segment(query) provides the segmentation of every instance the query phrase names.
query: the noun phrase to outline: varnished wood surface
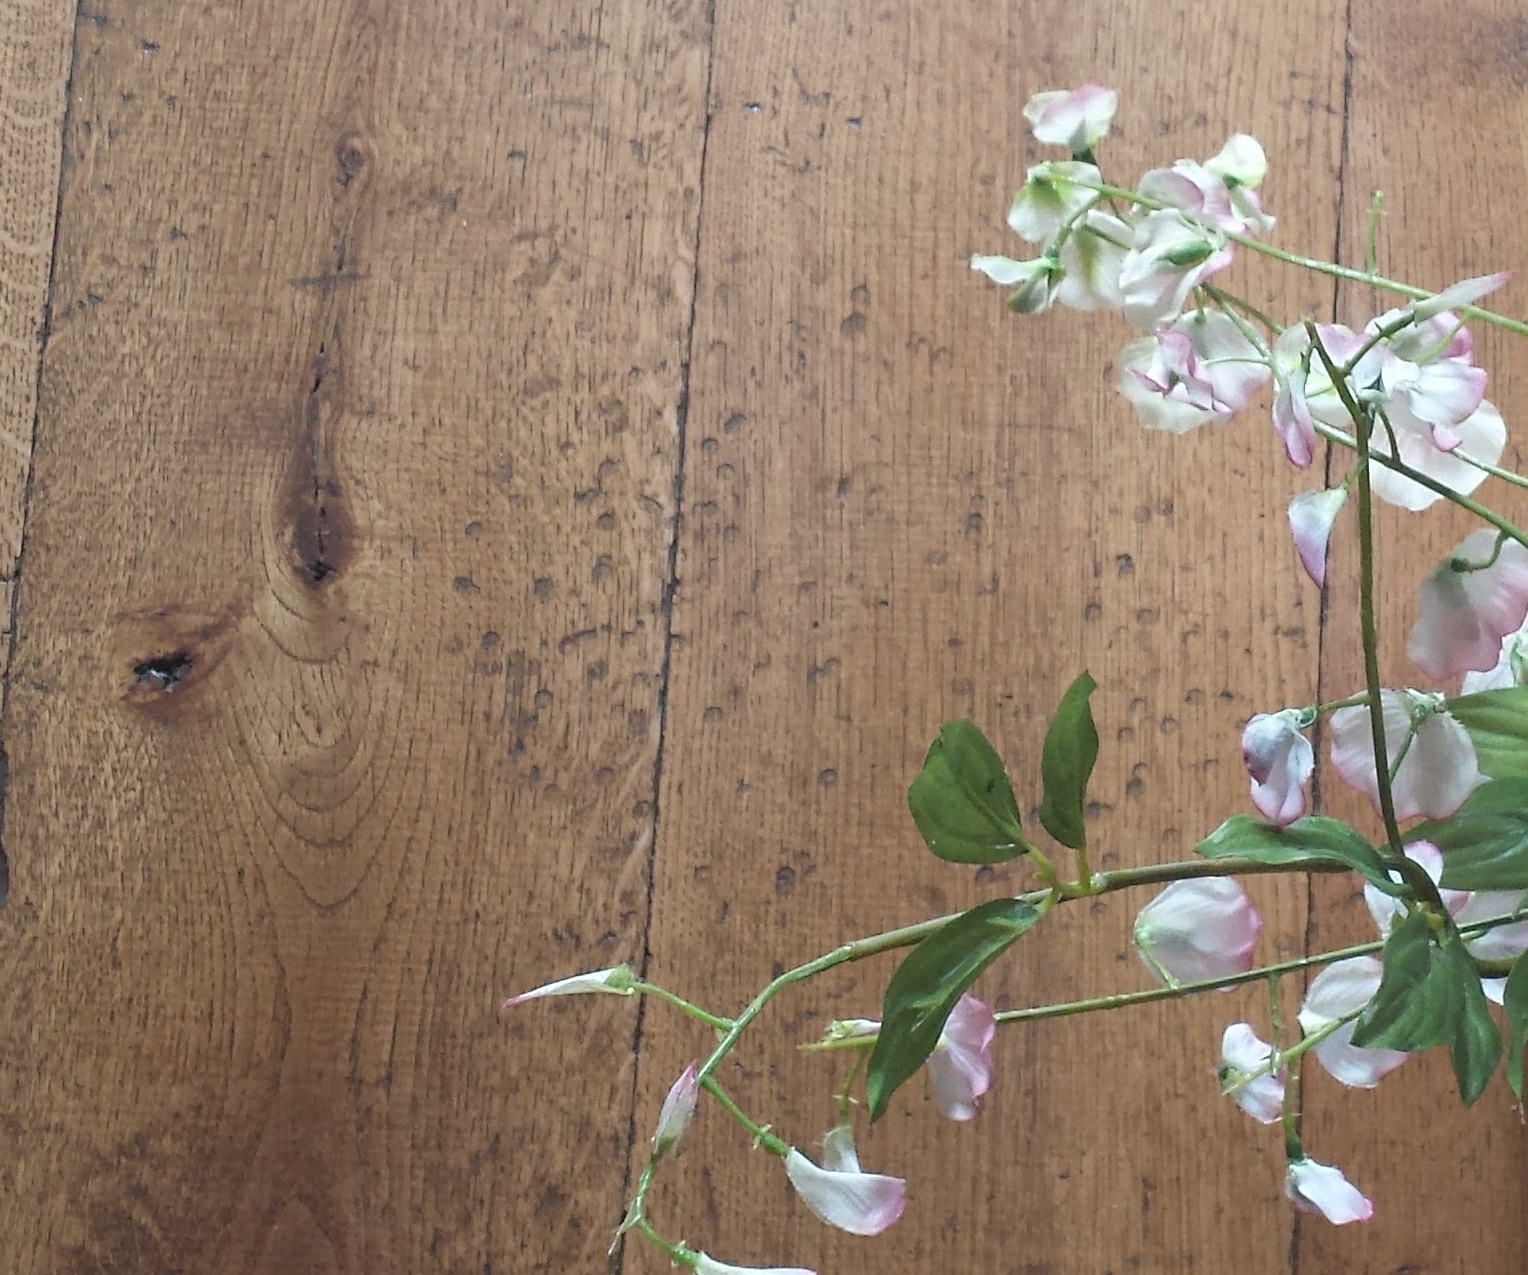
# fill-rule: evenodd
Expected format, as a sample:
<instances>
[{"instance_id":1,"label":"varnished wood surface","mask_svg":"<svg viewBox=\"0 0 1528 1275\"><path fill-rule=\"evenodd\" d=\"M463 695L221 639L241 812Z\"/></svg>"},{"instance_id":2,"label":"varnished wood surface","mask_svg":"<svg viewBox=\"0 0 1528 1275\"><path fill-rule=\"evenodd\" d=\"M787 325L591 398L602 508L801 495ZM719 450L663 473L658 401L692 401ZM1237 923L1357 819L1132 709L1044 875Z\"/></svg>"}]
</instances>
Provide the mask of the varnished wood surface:
<instances>
[{"instance_id":1,"label":"varnished wood surface","mask_svg":"<svg viewBox=\"0 0 1528 1275\"><path fill-rule=\"evenodd\" d=\"M1370 186L1389 191L1385 262L1430 284L1528 260L1518 218L1521 58L1511 5L1466 5L1441 32L1380 4L1282 6L1035 4L488 3L6 4L0 9L5 405L0 521L20 588L3 727L11 897L0 915L0 1262L3 1272L478 1273L603 1271L628 1172L673 1076L710 1041L665 1008L597 997L498 1010L507 992L624 959L722 1011L832 942L1021 889L1025 875L941 866L920 847L901 794L942 719L975 716L1008 756L1025 809L1038 802L1038 747L1055 698L1084 665L1100 680L1095 865L1179 857L1246 797L1235 737L1250 713L1350 690L1360 676L1340 560L1329 622L1293 563L1283 507L1312 477L1290 472L1261 413L1185 440L1145 434L1110 387L1127 328L1113 317L1012 318L968 255L1020 249L1002 219L1035 148L1020 113L1032 91L1094 79L1120 88L1119 131L1101 153L1121 179L1251 130L1266 144L1279 244L1357 259ZM867 1165L909 1177L908 1214L881 1240L828 1235L713 1108L653 1198L658 1224L727 1260L837 1271L1506 1272L1522 1254L1523 1135L1501 1083L1459 1115L1442 1058L1413 1061L1373 1095L1307 1082L1308 1145L1376 1196L1368 1228L1297 1223L1280 1196L1280 1147L1217 1095L1213 1069L1222 1024L1267 1011L1254 993L1005 1032L996 1086L975 1125L943 1123L916 1080L860 1146ZM836 1064L795 1050L834 1017L874 1014L890 961L788 995L721 1077L753 1113L807 1149L831 1123ZM1051 918L981 985L1004 1006L1147 985L1127 942L1137 897ZM1351 891L1258 881L1268 959L1364 935ZM1455 524L1385 517L1393 677L1416 575L1455 539ZM1283 312L1366 319L1373 300L1255 265L1236 277ZM1505 345L1481 341L1496 398L1515 427ZM659 1273L658 1254L628 1242L615 1268Z\"/></svg>"}]
</instances>

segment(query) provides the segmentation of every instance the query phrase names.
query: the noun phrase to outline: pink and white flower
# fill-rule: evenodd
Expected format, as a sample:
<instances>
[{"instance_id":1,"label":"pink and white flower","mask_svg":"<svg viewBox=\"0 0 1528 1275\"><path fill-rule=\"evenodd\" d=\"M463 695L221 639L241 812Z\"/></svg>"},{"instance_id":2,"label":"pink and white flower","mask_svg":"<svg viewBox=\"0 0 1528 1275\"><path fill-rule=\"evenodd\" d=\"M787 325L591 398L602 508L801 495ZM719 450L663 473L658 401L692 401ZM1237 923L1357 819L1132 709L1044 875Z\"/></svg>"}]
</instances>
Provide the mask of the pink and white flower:
<instances>
[{"instance_id":1,"label":"pink and white flower","mask_svg":"<svg viewBox=\"0 0 1528 1275\"><path fill-rule=\"evenodd\" d=\"M697 1275L817 1275L816 1271L806 1268L763 1268L738 1266L722 1262L702 1252L697 1252L693 1268Z\"/></svg>"},{"instance_id":2,"label":"pink and white flower","mask_svg":"<svg viewBox=\"0 0 1528 1275\"><path fill-rule=\"evenodd\" d=\"M669 1154L676 1155L697 1109L699 1092L696 1064L692 1062L684 1070L671 1088L662 1106L652 1141L655 1155Z\"/></svg>"},{"instance_id":3,"label":"pink and white flower","mask_svg":"<svg viewBox=\"0 0 1528 1275\"><path fill-rule=\"evenodd\" d=\"M1274 227L1274 219L1263 212L1254 190L1266 173L1266 157L1258 141L1248 135L1238 134L1230 138L1217 156L1203 164L1187 159L1176 161L1171 168L1151 170L1141 180L1139 193L1156 202L1168 204L1224 232L1246 235L1264 235Z\"/></svg>"},{"instance_id":4,"label":"pink and white flower","mask_svg":"<svg viewBox=\"0 0 1528 1275\"><path fill-rule=\"evenodd\" d=\"M1242 887L1231 877L1208 877L1173 882L1142 909L1135 920L1134 942L1150 970L1169 985L1213 979L1249 970L1253 963L1253 952L1263 922Z\"/></svg>"},{"instance_id":5,"label":"pink and white flower","mask_svg":"<svg viewBox=\"0 0 1528 1275\"><path fill-rule=\"evenodd\" d=\"M1330 535L1337 516L1347 500L1347 487L1340 486L1319 491L1299 493L1292 499L1288 508L1288 518L1296 549L1305 572L1318 587L1323 586Z\"/></svg>"},{"instance_id":6,"label":"pink and white flower","mask_svg":"<svg viewBox=\"0 0 1528 1275\"><path fill-rule=\"evenodd\" d=\"M1099 196L1084 183L1097 184L1101 182L1101 171L1094 165L1078 161L1054 161L1033 166L1027 171L1025 183L1015 198L1007 218L1009 227L1028 242L1041 245L1049 244L1063 226L1076 220Z\"/></svg>"},{"instance_id":7,"label":"pink and white flower","mask_svg":"<svg viewBox=\"0 0 1528 1275\"><path fill-rule=\"evenodd\" d=\"M1503 639L1520 629L1528 617L1528 548L1510 538L1497 545L1497 532L1488 528L1472 532L1456 547L1451 556L1432 571L1421 585L1419 615L1408 640L1407 654L1428 675L1442 679L1469 671L1484 672L1494 668L1500 657ZM1491 565L1471 569L1489 560Z\"/></svg>"},{"instance_id":8,"label":"pink and white flower","mask_svg":"<svg viewBox=\"0 0 1528 1275\"><path fill-rule=\"evenodd\" d=\"M1274 366L1278 386L1272 410L1273 423L1283 443L1287 458L1299 468L1308 468L1314 459L1318 438L1307 398L1306 386L1310 353L1310 340L1303 326L1292 325L1281 334L1274 348Z\"/></svg>"},{"instance_id":9,"label":"pink and white flower","mask_svg":"<svg viewBox=\"0 0 1528 1275\"><path fill-rule=\"evenodd\" d=\"M1053 90L1035 94L1024 107L1024 115L1031 125L1033 136L1044 145L1064 146L1076 155L1088 152L1108 134L1118 103L1117 92L1098 85L1089 84L1072 90Z\"/></svg>"},{"instance_id":10,"label":"pink and white flower","mask_svg":"<svg viewBox=\"0 0 1528 1275\"><path fill-rule=\"evenodd\" d=\"M1120 392L1132 403L1143 426L1181 434L1210 422L1224 424L1245 407L1271 374L1266 362L1234 322L1221 311L1205 311L1181 316L1169 327L1158 330L1152 337L1131 343L1121 354Z\"/></svg>"},{"instance_id":11,"label":"pink and white flower","mask_svg":"<svg viewBox=\"0 0 1528 1275\"><path fill-rule=\"evenodd\" d=\"M1286 1172L1285 1194L1301 1211L1320 1214L1335 1225L1368 1220L1373 1216L1373 1205L1338 1169L1306 1158L1291 1161Z\"/></svg>"},{"instance_id":12,"label":"pink and white flower","mask_svg":"<svg viewBox=\"0 0 1528 1275\"><path fill-rule=\"evenodd\" d=\"M830 1131L823 1139L823 1162L820 1166L792 1147L785 1158L787 1176L800 1197L821 1221L855 1235L876 1235L886 1230L900 1218L905 1204L905 1181L891 1176L862 1172L854 1146L852 1126L843 1124Z\"/></svg>"},{"instance_id":13,"label":"pink and white flower","mask_svg":"<svg viewBox=\"0 0 1528 1275\"><path fill-rule=\"evenodd\" d=\"M1133 235L1133 229L1117 217L1097 209L1090 209L1072 228L1060 244L1059 257L1064 272L1056 288L1056 299L1065 306L1082 311L1122 309L1123 303L1119 278Z\"/></svg>"},{"instance_id":14,"label":"pink and white flower","mask_svg":"<svg viewBox=\"0 0 1528 1275\"><path fill-rule=\"evenodd\" d=\"M1495 665L1491 669L1481 672L1467 672L1462 681L1462 694L1471 694L1487 690L1504 689L1528 684L1528 620L1519 629L1503 638Z\"/></svg>"},{"instance_id":15,"label":"pink and white flower","mask_svg":"<svg viewBox=\"0 0 1528 1275\"><path fill-rule=\"evenodd\" d=\"M628 996L634 994L636 979L629 966L623 964L607 969L563 978L509 998L502 1005L507 1008L535 999L556 996L596 993L604 993Z\"/></svg>"},{"instance_id":16,"label":"pink and white flower","mask_svg":"<svg viewBox=\"0 0 1528 1275\"><path fill-rule=\"evenodd\" d=\"M1395 922L1406 914L1404 904L1398 899L1381 891L1370 882L1364 885L1364 900L1381 938L1387 938ZM1421 865L1435 885L1441 880L1444 862L1441 852L1433 843L1419 840L1404 847L1406 856ZM1471 898L1467 892L1439 889L1440 900L1455 917Z\"/></svg>"},{"instance_id":17,"label":"pink and white flower","mask_svg":"<svg viewBox=\"0 0 1528 1275\"><path fill-rule=\"evenodd\" d=\"M1242 1111L1261 1123L1272 1124L1281 1119L1287 1072L1281 1067L1276 1074L1271 1070L1272 1046L1258 1038L1249 1024L1239 1021L1228 1026L1223 1033L1220 1064L1217 1072L1224 1093L1230 1095Z\"/></svg>"},{"instance_id":18,"label":"pink and white flower","mask_svg":"<svg viewBox=\"0 0 1528 1275\"><path fill-rule=\"evenodd\" d=\"M1373 999L1382 978L1382 963L1373 957L1363 956L1332 963L1310 983L1297 1019L1307 1037L1360 1010ZM1336 1080L1349 1087L1372 1088L1389 1072L1402 1064L1409 1055L1397 1050L1356 1047L1351 1042L1355 1022L1347 1021L1335 1028L1312 1048L1319 1062Z\"/></svg>"},{"instance_id":19,"label":"pink and white flower","mask_svg":"<svg viewBox=\"0 0 1528 1275\"><path fill-rule=\"evenodd\" d=\"M1284 827L1303 815L1307 808L1306 788L1314 769L1314 749L1302 732L1312 721L1311 715L1304 710L1286 709L1274 714L1257 714L1249 720L1242 736L1243 760L1251 778L1251 799L1261 814L1272 823Z\"/></svg>"},{"instance_id":20,"label":"pink and white flower","mask_svg":"<svg viewBox=\"0 0 1528 1275\"><path fill-rule=\"evenodd\" d=\"M1403 820L1419 817L1442 820L1455 812L1484 777L1479 770L1474 745L1465 729L1446 709L1444 696L1412 690L1382 690L1381 700L1386 748L1393 774L1391 786L1396 818ZM1336 771L1351 787L1368 794L1378 812L1380 803L1368 706L1362 705L1339 709L1331 715L1331 758Z\"/></svg>"},{"instance_id":21,"label":"pink and white flower","mask_svg":"<svg viewBox=\"0 0 1528 1275\"><path fill-rule=\"evenodd\" d=\"M1209 232L1192 224L1176 208L1150 212L1136 224L1133 244L1122 265L1119 280L1125 317L1131 323L1148 331L1179 315L1193 289L1206 278L1231 265L1234 253L1223 239L1206 237Z\"/></svg>"}]
</instances>

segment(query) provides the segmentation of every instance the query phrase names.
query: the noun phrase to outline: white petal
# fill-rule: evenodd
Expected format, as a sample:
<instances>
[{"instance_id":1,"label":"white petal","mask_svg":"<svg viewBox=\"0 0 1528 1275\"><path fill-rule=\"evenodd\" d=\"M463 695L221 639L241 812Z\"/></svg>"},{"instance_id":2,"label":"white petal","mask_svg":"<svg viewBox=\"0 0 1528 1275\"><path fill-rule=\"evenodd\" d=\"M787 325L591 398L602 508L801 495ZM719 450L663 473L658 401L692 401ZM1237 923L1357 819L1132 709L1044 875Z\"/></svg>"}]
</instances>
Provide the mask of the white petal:
<instances>
[{"instance_id":1,"label":"white petal","mask_svg":"<svg viewBox=\"0 0 1528 1275\"><path fill-rule=\"evenodd\" d=\"M737 1266L722 1262L702 1252L696 1254L696 1262L694 1268L696 1275L818 1275L815 1271L805 1268L765 1268Z\"/></svg>"},{"instance_id":2,"label":"white petal","mask_svg":"<svg viewBox=\"0 0 1528 1275\"><path fill-rule=\"evenodd\" d=\"M1288 517L1297 552L1308 576L1319 586L1324 585L1325 567L1330 534L1337 515L1347 499L1346 488L1338 487L1321 491L1300 493L1293 498L1288 509Z\"/></svg>"},{"instance_id":3,"label":"white petal","mask_svg":"<svg viewBox=\"0 0 1528 1275\"><path fill-rule=\"evenodd\" d=\"M860 1172L856 1168L839 1171L819 1166L795 1149L791 1149L785 1160L786 1172L794 1188L814 1214L828 1224L856 1235L874 1235L886 1230L901 1216L905 1201L905 1181L890 1176ZM853 1153L852 1133L846 1149L843 1138L831 1134L824 1140L825 1158L830 1154L840 1163L858 1163Z\"/></svg>"},{"instance_id":4,"label":"white petal","mask_svg":"<svg viewBox=\"0 0 1528 1275\"><path fill-rule=\"evenodd\" d=\"M555 996L594 993L605 993L630 996L634 991L634 977L629 967L623 964L607 969L563 978L509 998L504 1003L505 1009L533 999Z\"/></svg>"},{"instance_id":5,"label":"white petal","mask_svg":"<svg viewBox=\"0 0 1528 1275\"><path fill-rule=\"evenodd\" d=\"M1359 957L1335 963L1322 971L1309 986L1297 1019L1303 1031L1309 1035L1339 1018L1368 1004L1377 990L1382 976L1382 962L1372 957ZM1361 1048L1351 1044L1354 1023L1350 1022L1340 1027L1314 1047L1314 1053L1325 1069L1341 1083L1350 1087L1374 1088L1383 1076L1403 1063L1409 1055L1395 1050Z\"/></svg>"},{"instance_id":6,"label":"white petal","mask_svg":"<svg viewBox=\"0 0 1528 1275\"><path fill-rule=\"evenodd\" d=\"M1289 1164L1285 1185L1286 1195L1303 1211L1319 1213L1335 1225L1368 1220L1373 1214L1373 1204L1335 1168L1309 1159L1301 1159Z\"/></svg>"}]
</instances>

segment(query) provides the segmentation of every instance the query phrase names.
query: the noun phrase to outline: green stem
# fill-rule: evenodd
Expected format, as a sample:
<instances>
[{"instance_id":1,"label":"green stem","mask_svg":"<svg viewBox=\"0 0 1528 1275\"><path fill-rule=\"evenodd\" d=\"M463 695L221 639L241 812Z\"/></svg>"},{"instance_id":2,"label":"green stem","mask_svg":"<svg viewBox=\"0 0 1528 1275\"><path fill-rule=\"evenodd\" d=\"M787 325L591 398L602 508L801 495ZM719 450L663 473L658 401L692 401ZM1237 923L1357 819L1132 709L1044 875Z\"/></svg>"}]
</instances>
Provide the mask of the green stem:
<instances>
[{"instance_id":1,"label":"green stem","mask_svg":"<svg viewBox=\"0 0 1528 1275\"><path fill-rule=\"evenodd\" d=\"M1528 478L1515 472L1475 457L1461 449L1455 449L1452 455L1464 463L1521 488L1528 488Z\"/></svg>"},{"instance_id":2,"label":"green stem","mask_svg":"<svg viewBox=\"0 0 1528 1275\"><path fill-rule=\"evenodd\" d=\"M766 1127L752 1120L722 1088L714 1078L708 1075L702 1078L701 1084L753 1138L755 1144L763 1147L780 1158L787 1156L791 1149L790 1145L775 1135Z\"/></svg>"},{"instance_id":3,"label":"green stem","mask_svg":"<svg viewBox=\"0 0 1528 1275\"><path fill-rule=\"evenodd\" d=\"M633 984L633 992L642 995L652 995L666 1001L687 1015L719 1031L727 1031L733 1024L732 1020L712 1013L674 993L658 985L638 981Z\"/></svg>"}]
</instances>

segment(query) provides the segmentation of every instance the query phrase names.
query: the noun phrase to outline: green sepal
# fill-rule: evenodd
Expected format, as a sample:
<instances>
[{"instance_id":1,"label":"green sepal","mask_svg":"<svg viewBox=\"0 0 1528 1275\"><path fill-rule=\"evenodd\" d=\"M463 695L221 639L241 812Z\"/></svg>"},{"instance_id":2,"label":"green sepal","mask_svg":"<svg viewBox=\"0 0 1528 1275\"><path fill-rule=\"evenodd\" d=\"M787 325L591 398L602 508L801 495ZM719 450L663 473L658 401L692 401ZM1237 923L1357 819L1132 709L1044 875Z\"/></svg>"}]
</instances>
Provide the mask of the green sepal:
<instances>
[{"instance_id":1,"label":"green sepal","mask_svg":"<svg viewBox=\"0 0 1528 1275\"><path fill-rule=\"evenodd\" d=\"M1355 870L1384 893L1396 897L1405 897L1406 888L1392 880L1379 854L1360 834L1340 820L1322 816L1307 816L1281 828L1240 813L1227 820L1196 847L1196 853L1208 859L1241 858L1272 865L1322 862L1336 864Z\"/></svg>"},{"instance_id":2,"label":"green sepal","mask_svg":"<svg viewBox=\"0 0 1528 1275\"><path fill-rule=\"evenodd\" d=\"M1487 781L1475 790L1456 813L1448 819L1418 824L1406 832L1406 841L1426 840L1435 844L1443 855L1442 886L1466 890L1528 890L1528 779L1510 778Z\"/></svg>"},{"instance_id":3,"label":"green sepal","mask_svg":"<svg viewBox=\"0 0 1528 1275\"><path fill-rule=\"evenodd\" d=\"M891 1095L922 1066L937 1045L946 1021L960 998L982 972L1041 918L1041 910L1021 899L1005 898L988 901L952 920L914 947L892 976L885 993L880 1030L867 1068L866 1095L872 1121L884 1114Z\"/></svg>"},{"instance_id":4,"label":"green sepal","mask_svg":"<svg viewBox=\"0 0 1528 1275\"><path fill-rule=\"evenodd\" d=\"M1517 957L1506 980L1503 999L1504 1011L1510 1034L1507 1068L1508 1081L1514 1095L1521 1104L1523 1097L1523 1067L1525 1043L1528 1043L1528 952Z\"/></svg>"},{"instance_id":5,"label":"green sepal","mask_svg":"<svg viewBox=\"0 0 1528 1275\"><path fill-rule=\"evenodd\" d=\"M1427 914L1419 910L1399 921L1384 944L1383 971L1378 991L1356 1020L1351 1043L1366 1048L1385 1048L1412 1053L1453 1041L1463 1001L1456 969L1435 941Z\"/></svg>"},{"instance_id":6,"label":"green sepal","mask_svg":"<svg viewBox=\"0 0 1528 1275\"><path fill-rule=\"evenodd\" d=\"M936 856L950 862L988 864L1010 860L1026 852L1017 803L1001 759L976 724L965 720L946 723L928 751L923 768L908 790L909 809L925 842Z\"/></svg>"},{"instance_id":7,"label":"green sepal","mask_svg":"<svg viewBox=\"0 0 1528 1275\"><path fill-rule=\"evenodd\" d=\"M1474 744L1479 770L1493 780L1528 779L1528 685L1476 693L1447 699L1446 711L1464 726Z\"/></svg>"},{"instance_id":8,"label":"green sepal","mask_svg":"<svg viewBox=\"0 0 1528 1275\"><path fill-rule=\"evenodd\" d=\"M1039 817L1043 826L1061 844L1077 851L1086 847L1085 799L1087 786L1098 755L1099 739L1088 700L1097 684L1085 670L1071 684L1063 696L1046 734L1041 761L1043 796Z\"/></svg>"}]
</instances>

